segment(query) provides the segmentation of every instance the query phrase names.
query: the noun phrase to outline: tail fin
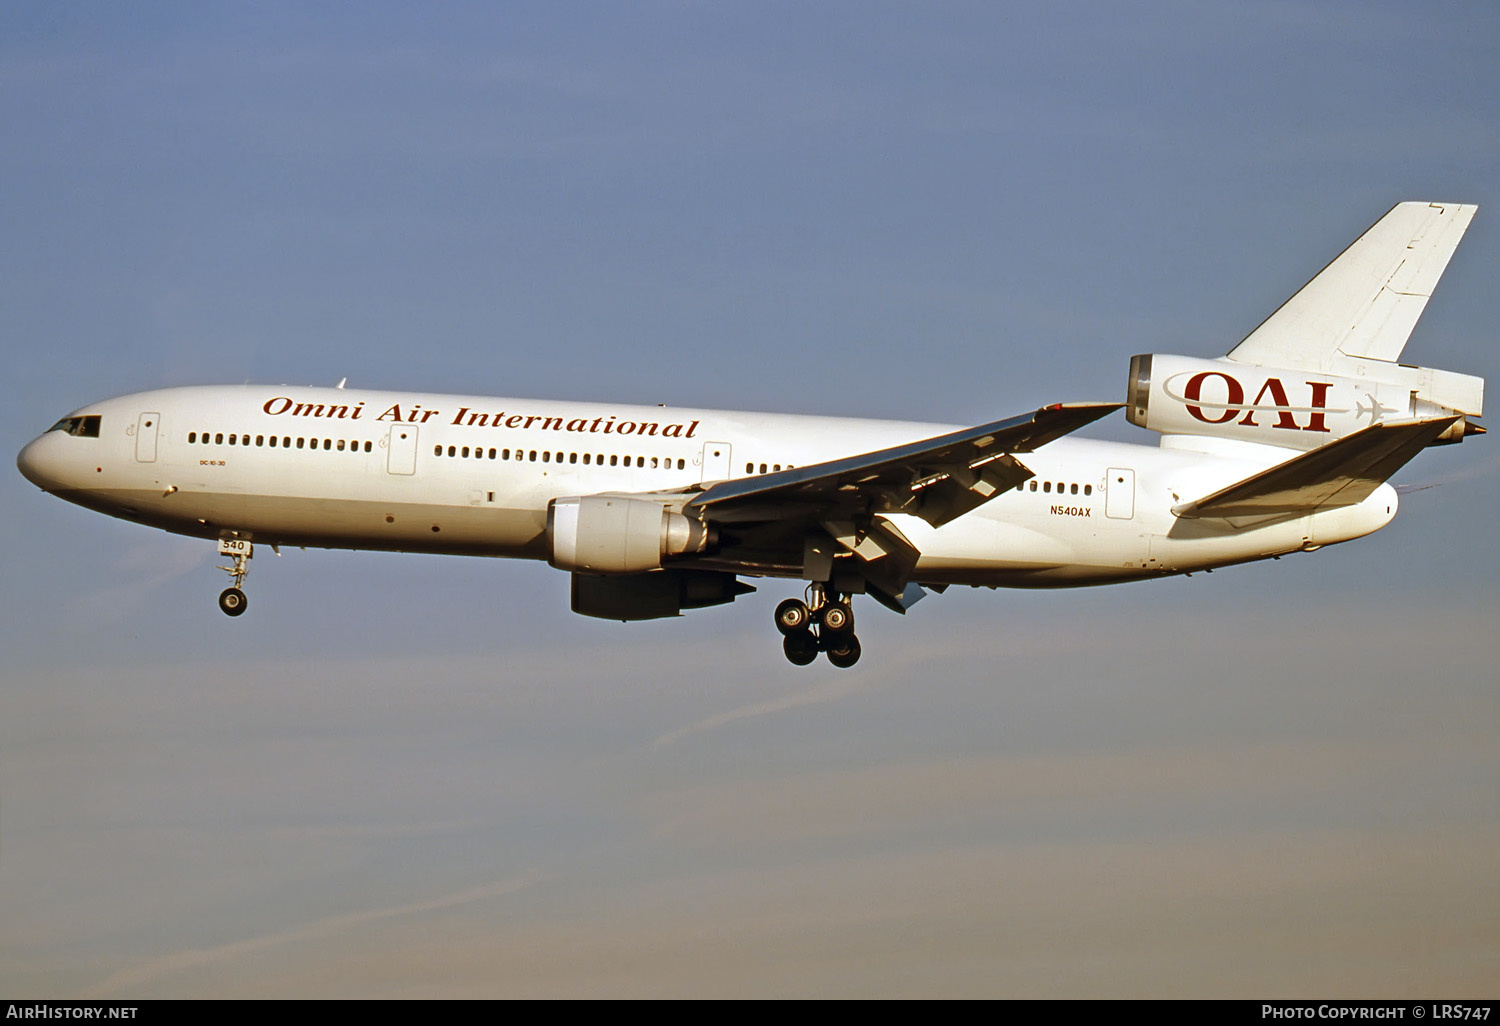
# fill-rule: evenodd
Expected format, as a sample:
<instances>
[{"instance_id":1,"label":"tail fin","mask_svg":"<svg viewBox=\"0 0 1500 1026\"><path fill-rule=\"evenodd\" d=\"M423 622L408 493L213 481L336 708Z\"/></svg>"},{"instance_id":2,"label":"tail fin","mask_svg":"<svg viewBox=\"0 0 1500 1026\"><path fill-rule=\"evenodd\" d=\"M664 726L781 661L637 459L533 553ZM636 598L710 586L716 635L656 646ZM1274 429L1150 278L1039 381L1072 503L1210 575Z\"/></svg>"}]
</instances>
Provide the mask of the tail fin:
<instances>
[{"instance_id":1,"label":"tail fin","mask_svg":"<svg viewBox=\"0 0 1500 1026\"><path fill-rule=\"evenodd\" d=\"M1344 358L1396 361L1478 208L1471 204L1404 202L1397 205L1227 354L1230 361L1338 374Z\"/></svg>"},{"instance_id":2,"label":"tail fin","mask_svg":"<svg viewBox=\"0 0 1500 1026\"><path fill-rule=\"evenodd\" d=\"M1483 378L1396 362L1425 306L1477 209L1475 205L1410 202L1398 204L1223 358L1214 361L1152 353L1131 358L1127 414L1131 422L1163 434L1226 438L1308 451L1387 419L1452 420L1429 444L1447 444L1482 431L1466 417L1483 415Z\"/></svg>"}]
</instances>

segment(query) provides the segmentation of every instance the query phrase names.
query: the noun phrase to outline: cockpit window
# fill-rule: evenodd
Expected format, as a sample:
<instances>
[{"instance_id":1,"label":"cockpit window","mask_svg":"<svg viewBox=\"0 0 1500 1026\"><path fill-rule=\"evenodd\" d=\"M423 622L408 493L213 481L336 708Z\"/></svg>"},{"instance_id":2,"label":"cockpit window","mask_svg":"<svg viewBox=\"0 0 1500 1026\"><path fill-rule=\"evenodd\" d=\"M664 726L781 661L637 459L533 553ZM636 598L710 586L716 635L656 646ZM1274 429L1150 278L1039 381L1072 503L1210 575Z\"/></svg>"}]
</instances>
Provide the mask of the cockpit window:
<instances>
[{"instance_id":1,"label":"cockpit window","mask_svg":"<svg viewBox=\"0 0 1500 1026\"><path fill-rule=\"evenodd\" d=\"M78 437L99 437L101 416L97 415L87 415L64 418L55 424L49 431L64 431L70 435Z\"/></svg>"}]
</instances>

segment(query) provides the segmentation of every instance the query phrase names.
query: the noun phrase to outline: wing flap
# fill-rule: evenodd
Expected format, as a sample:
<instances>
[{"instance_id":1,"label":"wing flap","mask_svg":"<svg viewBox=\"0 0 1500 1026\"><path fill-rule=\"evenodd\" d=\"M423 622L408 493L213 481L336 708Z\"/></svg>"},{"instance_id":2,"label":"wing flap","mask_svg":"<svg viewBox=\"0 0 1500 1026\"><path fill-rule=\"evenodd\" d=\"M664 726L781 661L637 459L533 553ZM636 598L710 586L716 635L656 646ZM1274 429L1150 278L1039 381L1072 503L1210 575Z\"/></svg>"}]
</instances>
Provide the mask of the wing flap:
<instances>
[{"instance_id":1,"label":"wing flap","mask_svg":"<svg viewBox=\"0 0 1500 1026\"><path fill-rule=\"evenodd\" d=\"M1261 472L1197 500L1172 507L1172 513L1183 519L1261 517L1292 513L1305 514L1324 508L1353 505L1365 499L1382 483L1462 418L1445 417L1411 421L1378 423Z\"/></svg>"}]
</instances>

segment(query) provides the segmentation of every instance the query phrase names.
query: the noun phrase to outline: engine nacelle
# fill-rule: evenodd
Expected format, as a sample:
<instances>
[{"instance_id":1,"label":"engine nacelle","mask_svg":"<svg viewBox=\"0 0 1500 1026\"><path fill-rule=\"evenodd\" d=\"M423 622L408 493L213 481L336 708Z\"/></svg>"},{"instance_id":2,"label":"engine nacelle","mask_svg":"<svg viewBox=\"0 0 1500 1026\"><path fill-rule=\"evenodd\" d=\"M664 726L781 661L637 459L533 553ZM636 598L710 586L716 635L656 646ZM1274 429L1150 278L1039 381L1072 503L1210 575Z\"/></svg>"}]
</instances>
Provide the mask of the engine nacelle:
<instances>
[{"instance_id":1,"label":"engine nacelle","mask_svg":"<svg viewBox=\"0 0 1500 1026\"><path fill-rule=\"evenodd\" d=\"M1220 437L1309 450L1383 420L1482 413L1482 379L1436 370L1368 360L1349 360L1348 375L1155 354L1133 356L1130 366L1127 417L1132 423L1161 433ZM1483 430L1462 420L1438 442L1460 441L1463 435Z\"/></svg>"},{"instance_id":2,"label":"engine nacelle","mask_svg":"<svg viewBox=\"0 0 1500 1026\"><path fill-rule=\"evenodd\" d=\"M729 603L739 595L755 590L752 586L740 582L733 574L709 571L670 569L644 573L609 576L576 573L572 574L572 610L587 616L621 621L655 619L680 615L682 610Z\"/></svg>"},{"instance_id":3,"label":"engine nacelle","mask_svg":"<svg viewBox=\"0 0 1500 1026\"><path fill-rule=\"evenodd\" d=\"M713 531L702 522L671 511L660 502L627 496L592 495L552 499L548 507L547 530L550 564L560 569L597 574L627 574L661 568L663 557L707 551Z\"/></svg>"}]
</instances>

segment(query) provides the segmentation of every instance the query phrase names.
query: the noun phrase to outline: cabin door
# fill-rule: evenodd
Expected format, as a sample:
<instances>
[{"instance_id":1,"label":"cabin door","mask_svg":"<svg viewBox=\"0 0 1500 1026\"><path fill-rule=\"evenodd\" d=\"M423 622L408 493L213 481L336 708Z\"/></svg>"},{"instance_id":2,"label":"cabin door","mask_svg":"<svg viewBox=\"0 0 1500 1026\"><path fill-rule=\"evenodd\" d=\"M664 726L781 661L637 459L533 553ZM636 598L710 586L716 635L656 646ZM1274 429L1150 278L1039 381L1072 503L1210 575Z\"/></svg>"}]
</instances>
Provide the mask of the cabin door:
<instances>
[{"instance_id":1,"label":"cabin door","mask_svg":"<svg viewBox=\"0 0 1500 1026\"><path fill-rule=\"evenodd\" d=\"M157 439L160 414L156 412L146 412L139 415L135 433L136 450L135 455L138 462L148 463L157 460Z\"/></svg>"},{"instance_id":2,"label":"cabin door","mask_svg":"<svg viewBox=\"0 0 1500 1026\"><path fill-rule=\"evenodd\" d=\"M1119 468L1109 468L1107 472L1105 510L1107 517L1117 519L1133 519L1134 505L1135 476L1133 469Z\"/></svg>"},{"instance_id":3,"label":"cabin door","mask_svg":"<svg viewBox=\"0 0 1500 1026\"><path fill-rule=\"evenodd\" d=\"M411 475L415 473L417 447L418 427L413 424L395 424L390 428L388 436L388 473L396 475Z\"/></svg>"},{"instance_id":4,"label":"cabin door","mask_svg":"<svg viewBox=\"0 0 1500 1026\"><path fill-rule=\"evenodd\" d=\"M726 480L731 476L731 458L732 448L729 442L711 442L704 443L701 459L701 481L708 482Z\"/></svg>"}]
</instances>

